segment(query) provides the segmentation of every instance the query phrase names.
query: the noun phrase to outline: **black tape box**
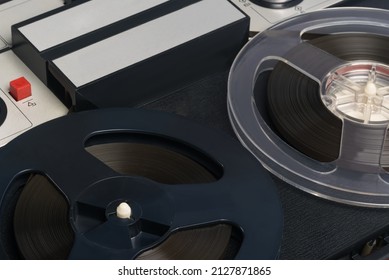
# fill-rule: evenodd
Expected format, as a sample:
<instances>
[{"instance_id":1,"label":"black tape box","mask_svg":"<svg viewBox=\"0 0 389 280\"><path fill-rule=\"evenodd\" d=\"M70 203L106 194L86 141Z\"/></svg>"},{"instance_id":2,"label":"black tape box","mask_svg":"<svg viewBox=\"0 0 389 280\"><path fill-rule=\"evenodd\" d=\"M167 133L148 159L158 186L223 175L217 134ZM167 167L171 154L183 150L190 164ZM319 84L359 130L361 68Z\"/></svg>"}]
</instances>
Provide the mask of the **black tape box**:
<instances>
[{"instance_id":1,"label":"black tape box","mask_svg":"<svg viewBox=\"0 0 389 280\"><path fill-rule=\"evenodd\" d=\"M132 0L94 0L92 1L79 1L15 25L12 29L13 41L13 50L36 75L69 107L79 110L91 108L126 106L141 106L212 73L229 66L240 49L248 41L249 18L228 0L150 0L146 1Z\"/></svg>"}]
</instances>

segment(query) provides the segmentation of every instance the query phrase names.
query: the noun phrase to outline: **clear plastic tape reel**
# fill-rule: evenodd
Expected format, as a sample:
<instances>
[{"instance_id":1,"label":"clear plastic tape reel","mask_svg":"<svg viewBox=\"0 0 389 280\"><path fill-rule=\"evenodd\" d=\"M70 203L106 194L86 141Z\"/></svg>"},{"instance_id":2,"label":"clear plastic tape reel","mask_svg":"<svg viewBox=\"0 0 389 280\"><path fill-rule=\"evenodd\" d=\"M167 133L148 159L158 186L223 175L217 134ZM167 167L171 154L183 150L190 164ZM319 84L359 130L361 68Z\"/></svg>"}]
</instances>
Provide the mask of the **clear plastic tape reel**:
<instances>
[{"instance_id":1,"label":"clear plastic tape reel","mask_svg":"<svg viewBox=\"0 0 389 280\"><path fill-rule=\"evenodd\" d=\"M305 34L325 34L366 33L387 36L389 41L389 11L363 8L335 8L305 14L285 21L254 37L241 51L234 62L230 72L228 90L228 107L231 123L237 135L245 147L249 149L262 163L270 171L293 186L323 198L352 205L371 207L389 207L389 173L384 170L380 163L384 157L388 157L387 152L383 152L389 124L389 119L385 112L386 108L386 97L389 92L389 67L378 62L370 61L346 62L319 49L305 42L302 38ZM265 120L263 104L256 104L254 96L254 88L258 82L267 83L258 79L262 73L272 70L278 61L283 61L319 83L323 101L331 111L341 119L343 123L340 149L338 159L329 163L318 162L297 151L286 143L270 128ZM355 100L364 102L364 109L356 113L349 109ZM382 115L371 111L372 106L385 108ZM288 57L287 52L298 46L293 56ZM338 97L338 103L343 106L334 105L334 97ZM267 95L264 88L259 94ZM354 81L355 76L359 82Z\"/></svg>"}]
</instances>

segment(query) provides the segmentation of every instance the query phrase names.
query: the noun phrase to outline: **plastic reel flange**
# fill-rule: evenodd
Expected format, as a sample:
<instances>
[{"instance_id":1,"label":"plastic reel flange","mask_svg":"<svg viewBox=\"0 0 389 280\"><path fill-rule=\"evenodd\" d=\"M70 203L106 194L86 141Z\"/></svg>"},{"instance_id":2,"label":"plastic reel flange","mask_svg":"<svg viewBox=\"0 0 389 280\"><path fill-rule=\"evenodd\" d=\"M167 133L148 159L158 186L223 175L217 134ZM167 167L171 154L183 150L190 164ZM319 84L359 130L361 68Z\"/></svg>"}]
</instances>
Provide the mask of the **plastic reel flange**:
<instances>
[{"instance_id":1,"label":"plastic reel flange","mask_svg":"<svg viewBox=\"0 0 389 280\"><path fill-rule=\"evenodd\" d=\"M365 61L363 56L353 53L353 44L339 46L342 52L359 58L355 61L342 59L311 44L306 38L332 35L339 36L350 35L363 38L367 36L377 37L389 43L389 11L358 8L334 8L306 14L287 20L256 36L243 48L234 62L229 76L228 93L228 106L230 118L234 129L241 142L260 160L267 169L293 186L320 197L348 204L370 207L389 207L389 176L381 164L387 157L387 146L386 142L388 127L387 109L388 77L388 66L379 61L370 60ZM320 88L319 94L322 101L321 107L325 107L341 122L341 139L337 158L328 162L323 162L313 159L294 148L280 135L269 120L268 106L265 97L268 93L266 73L271 73L280 62L287 65L317 83ZM282 85L288 76L284 75L277 81ZM307 133L301 137L309 139L310 135ZM323 110L323 108L306 108L312 110ZM295 122L293 129L301 124Z\"/></svg>"},{"instance_id":2,"label":"plastic reel flange","mask_svg":"<svg viewBox=\"0 0 389 280\"><path fill-rule=\"evenodd\" d=\"M53 182L69 203L69 222L74 232L74 243L69 255L68 259L134 259L141 253L162 243L170 234L179 230L212 224L223 223L229 224L239 229L243 238L235 259L271 259L277 257L280 245L282 226L282 216L280 204L273 182L254 157L234 141L182 118L164 113L138 110L118 109L83 112L71 115L49 122L24 134L10 143L0 151L0 188L2 209L12 182L25 173L34 173L43 174ZM88 139L101 135L111 137L131 135L143 135L171 140L179 146L188 147L210 158L222 168L221 178L213 182L202 184L162 184L145 178L134 176L123 176L104 164L85 150L85 144ZM132 220L125 223L112 221L108 218L96 229L89 228L88 224L83 225L77 214L77 205L80 203L113 212L125 200L132 208ZM1 244L2 257L7 257L6 244ZM143 221L147 221L148 227L142 227ZM110 246L109 240L114 240L115 246ZM85 229L92 231L92 234L85 234ZM123 247L116 245L123 242ZM120 215L128 211L124 209Z\"/></svg>"}]
</instances>

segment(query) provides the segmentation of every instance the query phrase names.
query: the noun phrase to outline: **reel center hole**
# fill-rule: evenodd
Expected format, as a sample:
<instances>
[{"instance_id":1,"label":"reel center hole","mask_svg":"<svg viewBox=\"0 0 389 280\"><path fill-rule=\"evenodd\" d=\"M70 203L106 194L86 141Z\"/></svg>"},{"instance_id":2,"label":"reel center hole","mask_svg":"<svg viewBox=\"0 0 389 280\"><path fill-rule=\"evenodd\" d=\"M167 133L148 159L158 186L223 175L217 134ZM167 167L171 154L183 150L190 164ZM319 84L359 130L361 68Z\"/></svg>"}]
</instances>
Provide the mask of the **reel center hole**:
<instances>
[{"instance_id":1,"label":"reel center hole","mask_svg":"<svg viewBox=\"0 0 389 280\"><path fill-rule=\"evenodd\" d=\"M342 66L330 73L325 84L324 95L322 95L322 100L328 109L340 118L344 118L361 123L368 124L381 124L389 121L389 66L372 62L357 62Z\"/></svg>"}]
</instances>

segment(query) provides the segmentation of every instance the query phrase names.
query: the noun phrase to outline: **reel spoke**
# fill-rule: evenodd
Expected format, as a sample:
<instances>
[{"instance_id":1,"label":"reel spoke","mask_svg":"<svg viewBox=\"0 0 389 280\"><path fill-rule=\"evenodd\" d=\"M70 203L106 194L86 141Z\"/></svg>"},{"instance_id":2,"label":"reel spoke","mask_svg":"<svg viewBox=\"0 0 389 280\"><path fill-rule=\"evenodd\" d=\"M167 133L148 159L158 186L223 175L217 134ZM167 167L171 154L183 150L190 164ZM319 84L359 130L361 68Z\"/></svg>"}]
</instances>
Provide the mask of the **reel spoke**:
<instances>
[{"instance_id":1,"label":"reel spoke","mask_svg":"<svg viewBox=\"0 0 389 280\"><path fill-rule=\"evenodd\" d=\"M173 230L178 228L195 226L213 223L217 223L223 221L230 221L233 217L233 209L236 209L236 202L227 192L223 192L222 184L219 182L208 184L180 185L168 186L168 193L171 198L172 196L172 206L176 212L172 226Z\"/></svg>"},{"instance_id":2,"label":"reel spoke","mask_svg":"<svg viewBox=\"0 0 389 280\"><path fill-rule=\"evenodd\" d=\"M293 52L290 52L283 56L284 59L286 59L286 63L289 64L305 75L320 83L329 72L334 69L346 63L345 61L331 54L326 52L319 48L309 43L303 43L300 44L297 48L293 49ZM358 85L353 85L354 87ZM313 63L312 61L316 61Z\"/></svg>"},{"instance_id":3,"label":"reel spoke","mask_svg":"<svg viewBox=\"0 0 389 280\"><path fill-rule=\"evenodd\" d=\"M110 177L117 176L117 173L88 153L83 150L74 149L69 151L67 157L71 159L62 164L61 168L52 168L47 171L48 174L61 190L67 196L69 200L73 201L80 192L94 182ZM66 152L64 154L65 157Z\"/></svg>"}]
</instances>

